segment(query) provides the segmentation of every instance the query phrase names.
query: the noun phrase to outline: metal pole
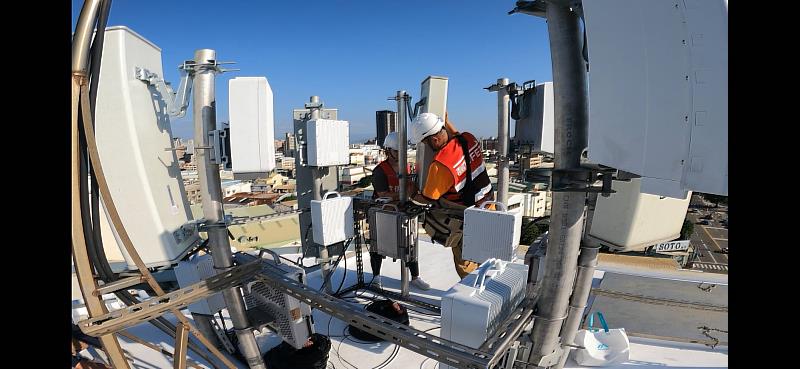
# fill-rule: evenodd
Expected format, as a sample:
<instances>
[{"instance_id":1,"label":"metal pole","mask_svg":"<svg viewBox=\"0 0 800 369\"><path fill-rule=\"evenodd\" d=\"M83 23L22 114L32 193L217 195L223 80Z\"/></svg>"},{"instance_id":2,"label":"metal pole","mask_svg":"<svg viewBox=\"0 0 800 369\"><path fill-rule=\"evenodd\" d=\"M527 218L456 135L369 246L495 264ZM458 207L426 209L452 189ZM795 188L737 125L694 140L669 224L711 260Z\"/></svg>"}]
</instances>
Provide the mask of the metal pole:
<instances>
[{"instance_id":1,"label":"metal pole","mask_svg":"<svg viewBox=\"0 0 800 369\"><path fill-rule=\"evenodd\" d=\"M399 151L398 149L399 201L401 206L405 204L407 200L407 193L406 189L407 175L406 171L407 167L407 123L406 121L408 96L405 90L401 90L396 93L397 109L397 120ZM407 269L405 258L401 258L401 296L406 297L409 295L409 272Z\"/></svg>"},{"instance_id":2,"label":"metal pole","mask_svg":"<svg viewBox=\"0 0 800 369\"><path fill-rule=\"evenodd\" d=\"M74 34L72 48L72 72L87 72L88 60L90 49L89 47L93 34L94 27L96 22L100 4L100 0L86 0L81 10Z\"/></svg>"},{"instance_id":3,"label":"metal pole","mask_svg":"<svg viewBox=\"0 0 800 369\"><path fill-rule=\"evenodd\" d=\"M599 251L599 246L590 246L585 241L581 241L580 253L578 261L578 270L573 293L570 300L570 305L567 319L562 328L562 343L569 344L573 344L574 339L581 322L588 298L591 291L594 271L598 263L597 258ZM591 228L597 197L597 193L590 193L588 196L588 206L584 228L584 239ZM555 369L561 369L565 364L570 352L574 348L566 346L565 351Z\"/></svg>"},{"instance_id":4,"label":"metal pole","mask_svg":"<svg viewBox=\"0 0 800 369\"><path fill-rule=\"evenodd\" d=\"M597 257L599 250L599 246L592 247L582 244L578 261L578 271L574 290L570 302L568 317L562 329L562 342L566 344L574 344L573 342L581 321L591 289L594 271L597 264ZM565 347L564 353L555 367L557 369L561 369L565 364L572 347Z\"/></svg>"},{"instance_id":5,"label":"metal pole","mask_svg":"<svg viewBox=\"0 0 800 369\"><path fill-rule=\"evenodd\" d=\"M87 244L82 222L83 213L80 204L80 192L81 181L87 180L80 174L79 111L83 108L80 97L84 89L88 89L87 73L92 31L97 20L100 4L100 0L88 0L84 3L80 13L73 39L72 49L71 116L70 128L71 146L71 192L72 212L71 227L73 264L81 292L90 317L101 315L108 311L100 296L92 295L98 288L89 258ZM104 350L113 366L122 369L130 368L122 349L114 334L107 334L99 337Z\"/></svg>"},{"instance_id":6,"label":"metal pole","mask_svg":"<svg viewBox=\"0 0 800 369\"><path fill-rule=\"evenodd\" d=\"M559 334L566 315L575 276L576 263L582 234L586 193L564 192L554 192L550 234L545 261L545 274L542 282L540 303L532 334L533 348L528 359L528 363L545 367L556 365L560 359ZM569 6L547 1L546 12L553 70L555 115L554 170L574 169L580 167L580 153L587 145L587 126L588 116L586 71L580 48L582 40L578 16L569 10Z\"/></svg>"},{"instance_id":7,"label":"metal pole","mask_svg":"<svg viewBox=\"0 0 800 369\"><path fill-rule=\"evenodd\" d=\"M407 173L406 173L408 161L407 160L407 132L406 115L408 114L407 110L407 102L409 98L406 91L402 90L397 92L396 98L397 100L397 121L399 149L398 152L398 162L399 170L398 174L399 180L399 202L401 206L405 204L407 200L407 192L406 188L407 178Z\"/></svg>"},{"instance_id":8,"label":"metal pole","mask_svg":"<svg viewBox=\"0 0 800 369\"><path fill-rule=\"evenodd\" d=\"M498 201L502 202L504 205L508 205L509 166L508 160L509 122L509 95L508 91L505 87L509 84L509 79L505 78L501 78L497 80L498 89L498 141L499 145L498 160Z\"/></svg>"},{"instance_id":9,"label":"metal pole","mask_svg":"<svg viewBox=\"0 0 800 369\"><path fill-rule=\"evenodd\" d=\"M312 193L314 200L321 200L322 198L323 172L323 167L311 167L311 171L313 184ZM325 281L330 271L328 247L320 244L319 256L321 260L320 265L321 268L323 281ZM319 96L311 96L310 101L313 105L309 107L310 113L310 119L314 120L320 118ZM332 282L329 280L325 287L326 293L331 294L332 292Z\"/></svg>"},{"instance_id":10,"label":"metal pole","mask_svg":"<svg viewBox=\"0 0 800 369\"><path fill-rule=\"evenodd\" d=\"M208 133L216 129L215 92L215 69L209 67L199 66L195 72L193 96L193 115L196 146L195 153L202 197L203 214L209 227L207 232L213 260L214 268L218 270L227 270L233 266L232 255L224 219L219 166L211 162L211 156L207 149L198 149L216 144L209 142ZM244 304L238 286L223 291L223 296L235 329L242 352L250 368L266 368L246 316ZM210 49L201 49L196 51L194 56L196 64L204 64L216 59L215 51Z\"/></svg>"}]
</instances>

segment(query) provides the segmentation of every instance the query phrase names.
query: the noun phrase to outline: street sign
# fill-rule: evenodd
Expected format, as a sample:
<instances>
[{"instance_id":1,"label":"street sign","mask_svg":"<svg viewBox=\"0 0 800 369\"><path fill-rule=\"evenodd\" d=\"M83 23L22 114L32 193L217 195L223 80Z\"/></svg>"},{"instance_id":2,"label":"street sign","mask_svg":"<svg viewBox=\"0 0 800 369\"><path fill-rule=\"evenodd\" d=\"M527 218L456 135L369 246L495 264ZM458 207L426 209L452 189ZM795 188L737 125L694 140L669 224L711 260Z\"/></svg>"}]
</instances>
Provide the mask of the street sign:
<instances>
[{"instance_id":1,"label":"street sign","mask_svg":"<svg viewBox=\"0 0 800 369\"><path fill-rule=\"evenodd\" d=\"M682 240L680 241L673 241L659 244L655 245L654 252L664 252L683 251L688 250L689 245L690 241L688 240Z\"/></svg>"}]
</instances>

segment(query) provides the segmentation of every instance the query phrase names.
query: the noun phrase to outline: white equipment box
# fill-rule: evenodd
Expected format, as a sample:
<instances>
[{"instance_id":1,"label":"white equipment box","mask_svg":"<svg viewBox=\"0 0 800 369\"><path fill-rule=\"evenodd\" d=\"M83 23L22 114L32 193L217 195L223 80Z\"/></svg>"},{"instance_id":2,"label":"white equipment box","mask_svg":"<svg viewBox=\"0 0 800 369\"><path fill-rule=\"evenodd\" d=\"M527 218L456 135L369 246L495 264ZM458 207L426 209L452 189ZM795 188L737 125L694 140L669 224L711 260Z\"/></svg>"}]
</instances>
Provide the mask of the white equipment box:
<instances>
[{"instance_id":1,"label":"white equipment box","mask_svg":"<svg viewBox=\"0 0 800 369\"><path fill-rule=\"evenodd\" d=\"M277 289L257 280L253 280L243 285L245 306L247 310L260 310L275 319L265 324L271 328L285 341L297 349L302 349L309 336L314 333L314 329L311 314L311 308L307 305ZM262 258L262 268L282 274L288 278L305 285L306 283L305 272L303 268L280 261L280 257L270 252L272 260ZM250 321L257 327L262 323Z\"/></svg>"},{"instance_id":2,"label":"white equipment box","mask_svg":"<svg viewBox=\"0 0 800 369\"><path fill-rule=\"evenodd\" d=\"M494 201L487 201L479 207L472 206L466 209L464 213L463 242L462 258L479 263L494 258L510 261L514 258L516 249L519 243L521 229L522 213L518 210L509 212L503 203ZM491 210L486 207L491 204L495 204L496 210Z\"/></svg>"},{"instance_id":3,"label":"white equipment box","mask_svg":"<svg viewBox=\"0 0 800 369\"><path fill-rule=\"evenodd\" d=\"M314 242L320 245L328 246L345 240L354 236L353 223L353 205L351 197L343 197L334 191L330 191L323 196L323 200L311 200L310 204L312 220L313 236ZM334 195L335 193L336 197L329 198L329 195Z\"/></svg>"},{"instance_id":4,"label":"white equipment box","mask_svg":"<svg viewBox=\"0 0 800 369\"><path fill-rule=\"evenodd\" d=\"M441 337L476 349L493 334L497 326L505 320L524 298L525 294L528 267L523 264L513 263L495 259L490 259L451 288L443 296L441 302ZM442 368L450 368L442 364Z\"/></svg>"},{"instance_id":5,"label":"white equipment box","mask_svg":"<svg viewBox=\"0 0 800 369\"><path fill-rule=\"evenodd\" d=\"M174 271L180 288L184 288L216 275L216 271L213 266L213 260L210 254L209 255L195 256L186 261L180 261ZM205 299L198 300L188 306L190 312L208 315L213 315L220 311L226 307L222 293L218 292Z\"/></svg>"},{"instance_id":6,"label":"white equipment box","mask_svg":"<svg viewBox=\"0 0 800 369\"><path fill-rule=\"evenodd\" d=\"M515 132L514 141L520 145L530 145L530 148L535 151L542 151L550 153L554 153L554 111L553 82L546 82L537 85L520 97L520 104L525 104L519 109L526 114L515 122Z\"/></svg>"},{"instance_id":7,"label":"white equipment box","mask_svg":"<svg viewBox=\"0 0 800 369\"><path fill-rule=\"evenodd\" d=\"M192 218L175 151L169 150L174 144L165 102L155 88L136 78L136 68L143 68L163 78L161 52L158 47L126 27L111 27L106 29L96 106L96 136L99 154L112 197L127 233L145 265L151 267L171 265L181 259L192 245L200 241L196 231L186 225ZM136 268L115 233L104 231L104 246L111 258L118 254L124 258L127 270ZM110 222L101 216L103 230Z\"/></svg>"},{"instance_id":8,"label":"white equipment box","mask_svg":"<svg viewBox=\"0 0 800 369\"><path fill-rule=\"evenodd\" d=\"M644 185L642 179L635 178L628 181L612 181L612 189L617 192L607 197L598 196L591 223L586 231L586 243L603 245L617 251L641 251L650 246L663 242L674 240L679 237L691 198L691 191L684 198L680 199L643 193L639 188Z\"/></svg>"},{"instance_id":9,"label":"white equipment box","mask_svg":"<svg viewBox=\"0 0 800 369\"><path fill-rule=\"evenodd\" d=\"M307 121L307 165L320 167L329 166L345 165L349 164L349 122L342 120L316 119Z\"/></svg>"},{"instance_id":10,"label":"white equipment box","mask_svg":"<svg viewBox=\"0 0 800 369\"><path fill-rule=\"evenodd\" d=\"M591 162L642 175L641 192L683 199L691 191L728 195L728 9L726 0L696 0L674 1L646 0L584 0L583 4L589 61L588 85L589 91L588 157Z\"/></svg>"},{"instance_id":11,"label":"white equipment box","mask_svg":"<svg viewBox=\"0 0 800 369\"><path fill-rule=\"evenodd\" d=\"M229 116L232 164L235 179L249 179L261 177L265 177L267 173L275 169L273 95L270 85L265 77L237 77L229 81Z\"/></svg>"}]
</instances>

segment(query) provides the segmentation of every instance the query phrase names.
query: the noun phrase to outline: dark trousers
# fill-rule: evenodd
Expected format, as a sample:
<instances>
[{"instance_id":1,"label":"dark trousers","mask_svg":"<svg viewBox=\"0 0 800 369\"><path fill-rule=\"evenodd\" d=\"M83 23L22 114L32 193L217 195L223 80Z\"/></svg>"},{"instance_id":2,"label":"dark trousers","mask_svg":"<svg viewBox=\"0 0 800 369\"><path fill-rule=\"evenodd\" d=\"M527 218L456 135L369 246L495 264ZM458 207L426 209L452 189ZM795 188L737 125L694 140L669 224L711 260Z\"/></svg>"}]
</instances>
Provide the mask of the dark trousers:
<instances>
[{"instance_id":1,"label":"dark trousers","mask_svg":"<svg viewBox=\"0 0 800 369\"><path fill-rule=\"evenodd\" d=\"M373 275L380 275L380 271L382 262L385 257L374 252L370 252L370 262L372 269ZM419 269L417 261L413 261L406 263L410 271L412 278L417 278L419 275Z\"/></svg>"}]
</instances>

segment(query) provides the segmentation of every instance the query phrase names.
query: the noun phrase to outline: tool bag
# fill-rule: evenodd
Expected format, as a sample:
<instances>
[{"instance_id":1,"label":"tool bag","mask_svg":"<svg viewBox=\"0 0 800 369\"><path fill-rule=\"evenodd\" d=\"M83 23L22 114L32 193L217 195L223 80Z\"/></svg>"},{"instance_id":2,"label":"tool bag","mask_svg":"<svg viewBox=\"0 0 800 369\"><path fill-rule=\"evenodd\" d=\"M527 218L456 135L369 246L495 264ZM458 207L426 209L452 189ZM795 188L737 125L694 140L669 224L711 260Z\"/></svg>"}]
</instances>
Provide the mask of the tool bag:
<instances>
[{"instance_id":1,"label":"tool bag","mask_svg":"<svg viewBox=\"0 0 800 369\"><path fill-rule=\"evenodd\" d=\"M296 349L285 341L269 350L264 356L264 360L267 367L271 369L322 369L326 368L331 346L331 341L327 336L315 333L310 336L313 345L300 349Z\"/></svg>"},{"instance_id":2,"label":"tool bag","mask_svg":"<svg viewBox=\"0 0 800 369\"><path fill-rule=\"evenodd\" d=\"M367 311L390 319L408 326L410 322L407 309L400 304L400 313L397 312L393 306L394 301L386 299L374 301L366 306ZM375 342L383 341L383 339L363 331L352 325L350 325L348 329L350 334L355 338L362 341Z\"/></svg>"},{"instance_id":3,"label":"tool bag","mask_svg":"<svg viewBox=\"0 0 800 369\"><path fill-rule=\"evenodd\" d=\"M590 315L588 325L588 329L578 331L575 340L575 344L585 348L574 350L573 357L577 364L584 366L608 366L620 364L629 360L630 350L630 343L624 328L609 329L602 313L598 311L597 315L603 328L602 330L593 327L594 319L594 314Z\"/></svg>"}]
</instances>

